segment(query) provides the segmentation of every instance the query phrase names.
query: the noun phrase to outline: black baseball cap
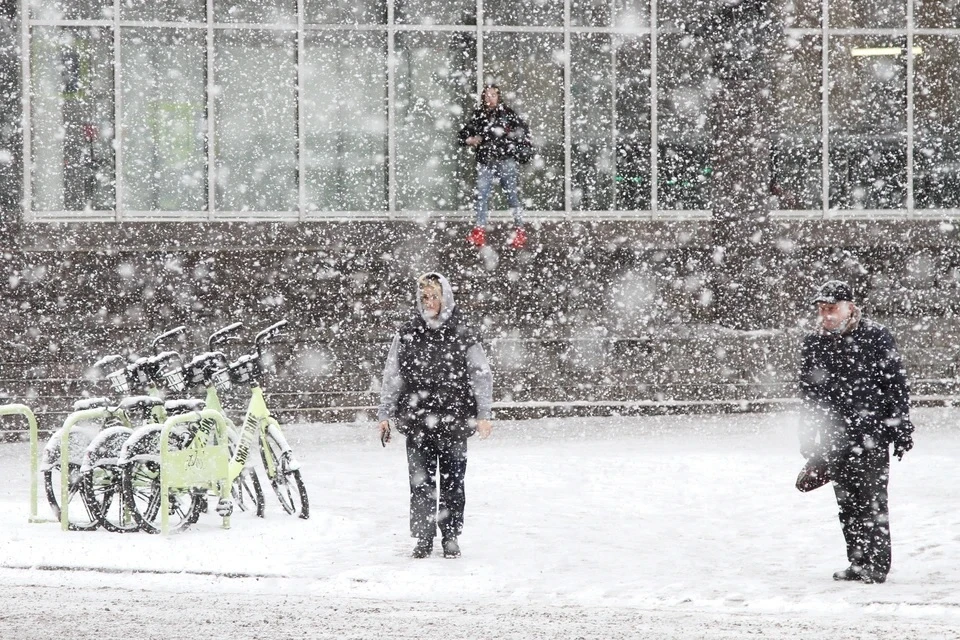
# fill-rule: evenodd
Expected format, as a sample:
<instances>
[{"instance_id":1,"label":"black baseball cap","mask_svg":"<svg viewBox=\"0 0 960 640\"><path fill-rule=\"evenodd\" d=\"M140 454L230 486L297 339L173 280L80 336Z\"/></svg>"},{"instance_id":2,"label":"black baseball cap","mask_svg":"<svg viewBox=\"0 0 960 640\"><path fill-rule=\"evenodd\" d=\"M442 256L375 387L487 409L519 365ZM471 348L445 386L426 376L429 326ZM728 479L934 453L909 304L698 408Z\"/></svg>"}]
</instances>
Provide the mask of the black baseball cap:
<instances>
[{"instance_id":1,"label":"black baseball cap","mask_svg":"<svg viewBox=\"0 0 960 640\"><path fill-rule=\"evenodd\" d=\"M842 301L853 301L853 295L852 288L845 282L837 280L831 280L822 284L819 288L816 294L811 300L811 304L823 303L832 304Z\"/></svg>"}]
</instances>

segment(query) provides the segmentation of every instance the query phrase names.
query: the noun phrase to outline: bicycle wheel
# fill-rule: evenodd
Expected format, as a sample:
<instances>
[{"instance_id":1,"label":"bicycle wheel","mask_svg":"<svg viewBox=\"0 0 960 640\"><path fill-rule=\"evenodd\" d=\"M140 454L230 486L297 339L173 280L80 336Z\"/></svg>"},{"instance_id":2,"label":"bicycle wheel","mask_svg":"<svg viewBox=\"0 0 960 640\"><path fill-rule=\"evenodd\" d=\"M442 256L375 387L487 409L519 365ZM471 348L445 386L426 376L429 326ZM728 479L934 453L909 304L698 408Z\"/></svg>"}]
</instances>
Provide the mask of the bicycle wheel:
<instances>
[{"instance_id":1,"label":"bicycle wheel","mask_svg":"<svg viewBox=\"0 0 960 640\"><path fill-rule=\"evenodd\" d=\"M299 470L287 470L288 458L284 456L280 445L274 436L268 431L265 440L265 446L261 446L261 455L265 470L274 469L274 475L270 479L271 485L276 493L281 505L287 514L293 515L298 514L300 518L305 519L309 518L309 504L306 490Z\"/></svg>"},{"instance_id":2,"label":"bicycle wheel","mask_svg":"<svg viewBox=\"0 0 960 640\"><path fill-rule=\"evenodd\" d=\"M123 472L123 493L127 508L144 531L155 534L161 532L161 515L160 464L152 460L137 459L126 465ZM198 520L201 510L204 497L201 492L191 489L170 489L168 494L169 504L169 526L171 531L179 531L185 529Z\"/></svg>"},{"instance_id":3,"label":"bicycle wheel","mask_svg":"<svg viewBox=\"0 0 960 640\"><path fill-rule=\"evenodd\" d=\"M89 511L97 513L101 525L109 531L117 533L125 533L138 531L140 526L136 519L123 498L123 469L115 465L102 465L85 472L81 487L84 501Z\"/></svg>"},{"instance_id":4,"label":"bicycle wheel","mask_svg":"<svg viewBox=\"0 0 960 640\"><path fill-rule=\"evenodd\" d=\"M251 468L243 471L234 481L231 490L232 497L236 505L240 510L245 512L249 510L254 512L257 517L264 517L265 501L261 483L255 470Z\"/></svg>"},{"instance_id":5,"label":"bicycle wheel","mask_svg":"<svg viewBox=\"0 0 960 640\"><path fill-rule=\"evenodd\" d=\"M86 476L80 473L80 464L69 462L68 498L67 511L70 530L83 531L92 531L99 527L100 523L98 511L89 508L82 496L81 485ZM59 464L43 472L44 484L47 498L57 520L61 518L60 500L61 496L61 470Z\"/></svg>"}]
</instances>

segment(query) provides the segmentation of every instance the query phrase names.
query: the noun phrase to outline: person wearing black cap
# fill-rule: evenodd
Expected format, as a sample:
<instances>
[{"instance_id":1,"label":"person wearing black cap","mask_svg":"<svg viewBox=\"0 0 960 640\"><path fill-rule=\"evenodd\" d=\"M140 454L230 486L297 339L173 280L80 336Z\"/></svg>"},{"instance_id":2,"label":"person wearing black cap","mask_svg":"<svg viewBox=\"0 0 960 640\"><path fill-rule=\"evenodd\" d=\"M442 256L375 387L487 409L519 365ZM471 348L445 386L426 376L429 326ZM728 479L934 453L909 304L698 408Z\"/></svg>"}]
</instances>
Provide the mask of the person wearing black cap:
<instances>
[{"instance_id":1,"label":"person wearing black cap","mask_svg":"<svg viewBox=\"0 0 960 640\"><path fill-rule=\"evenodd\" d=\"M833 481L850 567L833 574L835 580L881 583L885 581L891 565L891 542L887 491L890 463L889 446L894 444L894 454L900 459L913 447L909 389L905 370L893 336L887 328L861 316L849 284L832 279L821 286L811 302L817 306L819 329L805 338L802 348L799 382L803 403L810 419L801 430L801 451L808 459L818 455L826 460L829 477Z\"/></svg>"},{"instance_id":2,"label":"person wearing black cap","mask_svg":"<svg viewBox=\"0 0 960 640\"><path fill-rule=\"evenodd\" d=\"M419 277L416 286L416 311L411 319L394 337L384 369L378 418L381 441L384 445L391 440L391 422L406 439L410 492L410 530L417 543L413 551L413 558L426 558L432 553L436 531L440 529L444 558L457 558L461 554L458 539L463 527L465 499L464 479L467 465L467 439L477 432L483 440L491 434L492 373L476 331L466 323L455 303L451 285L442 274L431 272Z\"/></svg>"}]
</instances>

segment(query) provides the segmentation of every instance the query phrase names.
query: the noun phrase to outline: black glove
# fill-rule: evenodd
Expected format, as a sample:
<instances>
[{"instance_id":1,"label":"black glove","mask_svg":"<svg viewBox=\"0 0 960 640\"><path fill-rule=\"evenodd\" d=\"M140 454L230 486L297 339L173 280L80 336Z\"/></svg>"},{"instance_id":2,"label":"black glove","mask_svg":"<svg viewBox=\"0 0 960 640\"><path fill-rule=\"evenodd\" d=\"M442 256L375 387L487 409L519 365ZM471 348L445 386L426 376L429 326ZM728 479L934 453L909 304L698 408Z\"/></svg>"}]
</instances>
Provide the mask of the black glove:
<instances>
[{"instance_id":1,"label":"black glove","mask_svg":"<svg viewBox=\"0 0 960 640\"><path fill-rule=\"evenodd\" d=\"M894 454L901 462L905 453L913 448L913 441L912 436L908 433L896 436L894 447Z\"/></svg>"}]
</instances>

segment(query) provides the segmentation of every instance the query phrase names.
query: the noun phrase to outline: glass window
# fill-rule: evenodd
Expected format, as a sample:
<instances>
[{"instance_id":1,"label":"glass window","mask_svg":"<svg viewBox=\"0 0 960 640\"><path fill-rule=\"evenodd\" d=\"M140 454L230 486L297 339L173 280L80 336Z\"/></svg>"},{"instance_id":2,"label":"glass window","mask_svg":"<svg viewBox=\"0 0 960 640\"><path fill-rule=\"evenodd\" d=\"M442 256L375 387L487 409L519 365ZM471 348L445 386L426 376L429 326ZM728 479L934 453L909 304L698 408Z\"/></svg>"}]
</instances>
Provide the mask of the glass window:
<instances>
[{"instance_id":1,"label":"glass window","mask_svg":"<svg viewBox=\"0 0 960 640\"><path fill-rule=\"evenodd\" d=\"M613 102L614 80L614 54L610 34L574 34L571 43L571 113L572 209L592 211L611 209L613 204L615 167L614 152L615 131Z\"/></svg>"},{"instance_id":2,"label":"glass window","mask_svg":"<svg viewBox=\"0 0 960 640\"><path fill-rule=\"evenodd\" d=\"M834 28L858 28L871 29L881 28L904 29L906 25L906 0L830 0L830 18L829 27Z\"/></svg>"},{"instance_id":3,"label":"glass window","mask_svg":"<svg viewBox=\"0 0 960 640\"><path fill-rule=\"evenodd\" d=\"M960 28L960 0L914 0L914 13L916 26L920 28Z\"/></svg>"},{"instance_id":4,"label":"glass window","mask_svg":"<svg viewBox=\"0 0 960 640\"><path fill-rule=\"evenodd\" d=\"M476 25L476 0L395 0L395 19L398 24L444 25Z\"/></svg>"},{"instance_id":5,"label":"glass window","mask_svg":"<svg viewBox=\"0 0 960 640\"><path fill-rule=\"evenodd\" d=\"M470 204L475 171L470 156L459 148L457 134L471 112L475 103L476 61L475 35L471 32L446 32L442 33L402 32L396 34L396 102L394 106L396 133L396 188L398 209L419 210L447 210L467 208Z\"/></svg>"},{"instance_id":6,"label":"glass window","mask_svg":"<svg viewBox=\"0 0 960 640\"><path fill-rule=\"evenodd\" d=\"M538 157L521 168L521 196L528 210L557 211L564 210L564 140L563 37L559 34L500 32L489 34L484 40L484 79L500 86L505 102L522 116L530 128ZM504 198L493 203L496 208L506 208ZM495 190L498 199L503 197Z\"/></svg>"},{"instance_id":7,"label":"glass window","mask_svg":"<svg viewBox=\"0 0 960 640\"><path fill-rule=\"evenodd\" d=\"M360 32L313 33L307 38L303 69L303 108L305 132L305 173L307 209L339 211L381 211L387 208L387 183L386 38L384 33Z\"/></svg>"},{"instance_id":8,"label":"glass window","mask_svg":"<svg viewBox=\"0 0 960 640\"><path fill-rule=\"evenodd\" d=\"M822 106L821 102L822 60L821 39L817 36L804 36L797 39L786 38L783 52L776 63L773 100L774 110L772 128L771 192L777 208L783 210L822 209L822 147L821 132Z\"/></svg>"},{"instance_id":9,"label":"glass window","mask_svg":"<svg viewBox=\"0 0 960 640\"><path fill-rule=\"evenodd\" d=\"M906 206L906 63L903 38L855 36L831 38L830 63L830 138L829 142L830 186L830 207L840 209L890 209Z\"/></svg>"},{"instance_id":10,"label":"glass window","mask_svg":"<svg viewBox=\"0 0 960 640\"><path fill-rule=\"evenodd\" d=\"M650 210L650 164L650 51L648 38L631 38L613 37L616 72L616 173L615 177L616 210Z\"/></svg>"},{"instance_id":11,"label":"glass window","mask_svg":"<svg viewBox=\"0 0 960 640\"><path fill-rule=\"evenodd\" d=\"M644 29L649 27L649 0L571 0L571 23L575 26L604 27L614 27L622 29Z\"/></svg>"},{"instance_id":12,"label":"glass window","mask_svg":"<svg viewBox=\"0 0 960 640\"><path fill-rule=\"evenodd\" d=\"M214 21L221 23L250 23L273 24L296 24L296 10L297 6L295 0L214 0Z\"/></svg>"},{"instance_id":13,"label":"glass window","mask_svg":"<svg viewBox=\"0 0 960 640\"><path fill-rule=\"evenodd\" d=\"M227 30L216 33L215 78L218 89L215 105L217 181L216 190L216 208L228 211L289 211L297 209L298 193L295 33L277 31Z\"/></svg>"},{"instance_id":14,"label":"glass window","mask_svg":"<svg viewBox=\"0 0 960 640\"><path fill-rule=\"evenodd\" d=\"M387 15L386 0L303 0L305 21L309 24L385 24Z\"/></svg>"},{"instance_id":15,"label":"glass window","mask_svg":"<svg viewBox=\"0 0 960 640\"><path fill-rule=\"evenodd\" d=\"M123 29L121 50L123 95L122 106L123 183L122 200L124 208L142 211L197 211L207 209L206 186L207 182L205 97L206 91L205 32L165 29Z\"/></svg>"},{"instance_id":16,"label":"glass window","mask_svg":"<svg viewBox=\"0 0 960 640\"><path fill-rule=\"evenodd\" d=\"M563 26L564 0L527 0L521 3L514 0L484 0L483 5L484 25L532 26Z\"/></svg>"},{"instance_id":17,"label":"glass window","mask_svg":"<svg viewBox=\"0 0 960 640\"><path fill-rule=\"evenodd\" d=\"M708 119L711 80L709 48L700 40L689 35L668 33L659 35L659 50L673 54L660 56L658 82L659 91L658 112L658 208L669 210L701 210L709 208L709 185L712 168L710 162L710 135Z\"/></svg>"},{"instance_id":18,"label":"glass window","mask_svg":"<svg viewBox=\"0 0 960 640\"><path fill-rule=\"evenodd\" d=\"M776 15L781 16L783 26L787 28L820 28L820 19L822 8L822 0L776 0Z\"/></svg>"},{"instance_id":19,"label":"glass window","mask_svg":"<svg viewBox=\"0 0 960 640\"><path fill-rule=\"evenodd\" d=\"M201 22L206 21L206 0L123 0L120 4L121 19L126 20L140 21Z\"/></svg>"},{"instance_id":20,"label":"glass window","mask_svg":"<svg viewBox=\"0 0 960 640\"><path fill-rule=\"evenodd\" d=\"M672 0L668 2L657 2L657 21L660 28L683 31L692 30L704 23L705 6L702 0Z\"/></svg>"},{"instance_id":21,"label":"glass window","mask_svg":"<svg viewBox=\"0 0 960 640\"><path fill-rule=\"evenodd\" d=\"M112 210L115 205L115 180L113 63L112 30L92 28L58 28L36 27L32 29L31 50L31 128L33 209L39 211L57 211Z\"/></svg>"},{"instance_id":22,"label":"glass window","mask_svg":"<svg viewBox=\"0 0 960 640\"><path fill-rule=\"evenodd\" d=\"M113 0L38 0L29 3L31 20L96 20L113 19Z\"/></svg>"},{"instance_id":23,"label":"glass window","mask_svg":"<svg viewBox=\"0 0 960 640\"><path fill-rule=\"evenodd\" d=\"M914 171L914 196L916 208L960 208L960 96L957 91L956 78L960 77L960 38L923 36L915 39L915 62Z\"/></svg>"}]
</instances>

